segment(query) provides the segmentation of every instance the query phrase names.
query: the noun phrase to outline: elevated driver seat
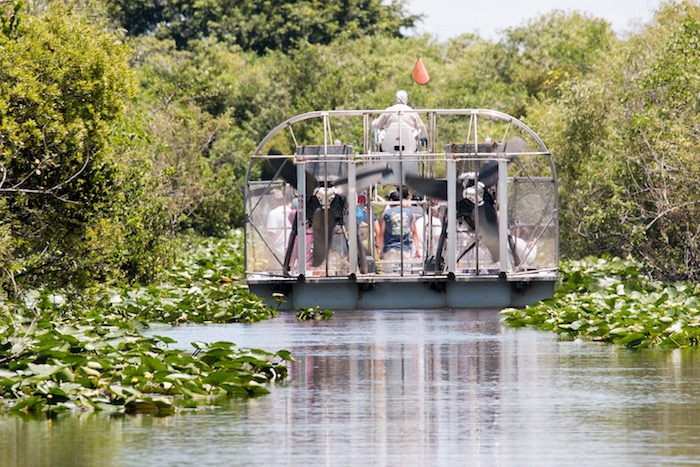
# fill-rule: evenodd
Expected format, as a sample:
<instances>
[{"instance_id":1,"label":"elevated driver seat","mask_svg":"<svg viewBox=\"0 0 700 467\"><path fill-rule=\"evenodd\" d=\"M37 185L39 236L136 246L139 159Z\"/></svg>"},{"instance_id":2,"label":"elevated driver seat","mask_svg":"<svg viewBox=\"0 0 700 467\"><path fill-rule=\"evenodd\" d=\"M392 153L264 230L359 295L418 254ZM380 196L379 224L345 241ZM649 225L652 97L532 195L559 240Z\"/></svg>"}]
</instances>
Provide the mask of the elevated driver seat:
<instances>
[{"instance_id":1,"label":"elevated driver seat","mask_svg":"<svg viewBox=\"0 0 700 467\"><path fill-rule=\"evenodd\" d=\"M380 149L382 152L397 153L415 153L418 147L416 139L414 135L414 129L409 125L405 123L401 125L397 123L393 123L384 129L384 136L380 144Z\"/></svg>"},{"instance_id":2,"label":"elevated driver seat","mask_svg":"<svg viewBox=\"0 0 700 467\"><path fill-rule=\"evenodd\" d=\"M413 127L405 123L392 123L382 131L383 137L380 142L380 150L382 153L407 155L416 153L418 149L418 143L415 137L415 131ZM405 183L405 179L407 175L419 175L419 162L415 160L410 160L404 161L402 156L402 160L390 160L388 163L394 172L382 178L382 183ZM403 175L402 179L398 178L400 173ZM395 159L395 156L389 158Z\"/></svg>"}]
</instances>

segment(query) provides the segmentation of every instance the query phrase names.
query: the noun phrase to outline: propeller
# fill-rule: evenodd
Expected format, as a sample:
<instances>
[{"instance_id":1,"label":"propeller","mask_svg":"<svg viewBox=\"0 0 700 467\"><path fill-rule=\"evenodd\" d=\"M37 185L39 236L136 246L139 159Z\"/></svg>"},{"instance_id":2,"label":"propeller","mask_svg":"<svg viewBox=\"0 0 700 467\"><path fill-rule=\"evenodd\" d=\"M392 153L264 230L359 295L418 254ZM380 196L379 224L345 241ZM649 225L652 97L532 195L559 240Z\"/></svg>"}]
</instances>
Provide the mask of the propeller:
<instances>
[{"instance_id":1,"label":"propeller","mask_svg":"<svg viewBox=\"0 0 700 467\"><path fill-rule=\"evenodd\" d=\"M276 172L275 178L280 177L288 183L296 190L298 186L297 181L297 170L291 158L268 158L267 160ZM314 191L318 183L313 175L307 169L306 174L306 190L307 196Z\"/></svg>"},{"instance_id":2,"label":"propeller","mask_svg":"<svg viewBox=\"0 0 700 467\"><path fill-rule=\"evenodd\" d=\"M499 144L498 147L497 152L504 153L521 153L527 147L527 143L522 137L516 136L503 143Z\"/></svg>"},{"instance_id":3,"label":"propeller","mask_svg":"<svg viewBox=\"0 0 700 467\"><path fill-rule=\"evenodd\" d=\"M495 201L489 189L498 182L498 163L494 161L488 161L482 168L477 177L479 181L477 186L471 176L457 181L457 218L465 221L473 229L477 228L473 213L476 211L478 217L479 231L479 237L488 250L493 260L498 261L499 257L498 234L498 216L494 207ZM433 198L447 201L447 180L438 180L412 176L406 176L406 182L411 188ZM447 230L443 228L442 236L447 234ZM442 251L438 251L438 255L442 255ZM483 176L486 182L481 181ZM444 240L440 243L444 245Z\"/></svg>"},{"instance_id":4,"label":"propeller","mask_svg":"<svg viewBox=\"0 0 700 467\"><path fill-rule=\"evenodd\" d=\"M446 179L430 179L407 174L406 178L407 184L416 191L433 198L444 200L448 200L448 185ZM498 180L498 163L495 161L488 161L478 173L478 182L485 188L489 188L495 185ZM470 196L473 200L473 195L469 189L475 186L475 179L471 176L465 176L456 182L456 194L458 203L465 199L465 196Z\"/></svg>"},{"instance_id":5,"label":"propeller","mask_svg":"<svg viewBox=\"0 0 700 467\"><path fill-rule=\"evenodd\" d=\"M314 267L321 265L327 258L328 252L336 225L343 225L346 211L346 201L349 191L349 181L347 176L338 178L332 181L318 181L313 174L307 170L305 183L307 220L313 231L313 252L312 263ZM358 192L380 181L383 177L394 173L388 164L375 164L359 167L356 171L356 188ZM290 158L269 158L268 161L276 172L276 176L280 177L296 189L298 185L296 167ZM289 271L289 262L294 241L291 235L285 260L285 271Z\"/></svg>"},{"instance_id":6,"label":"propeller","mask_svg":"<svg viewBox=\"0 0 700 467\"><path fill-rule=\"evenodd\" d=\"M464 174L456 183L457 218L462 219L474 229L476 225L474 212L478 216L479 236L481 241L488 250L493 260L497 262L500 256L498 218L495 208L495 200L490 189L498 183L498 161L487 161L476 174ZM446 179L431 179L407 175L406 182L411 188L430 197L446 201L448 197L448 183ZM528 143L522 138L517 136L504 143L499 144L497 151L511 157L518 153L523 152ZM439 245L444 246L444 240L447 230L444 223ZM442 252L438 247L438 256L436 264L442 265Z\"/></svg>"},{"instance_id":7,"label":"propeller","mask_svg":"<svg viewBox=\"0 0 700 467\"><path fill-rule=\"evenodd\" d=\"M456 199L457 205L457 218L461 218L474 229L476 225L474 218L475 206L478 217L479 232L481 240L489 251L493 260L498 262L499 256L498 233L498 218L494 207L495 201L489 189L497 183L498 177L498 163L494 161L488 161L477 174L478 185L475 185L475 180L471 175L457 181ZM413 176L406 176L406 183L413 189L433 198L447 201L447 180L429 179Z\"/></svg>"}]
</instances>

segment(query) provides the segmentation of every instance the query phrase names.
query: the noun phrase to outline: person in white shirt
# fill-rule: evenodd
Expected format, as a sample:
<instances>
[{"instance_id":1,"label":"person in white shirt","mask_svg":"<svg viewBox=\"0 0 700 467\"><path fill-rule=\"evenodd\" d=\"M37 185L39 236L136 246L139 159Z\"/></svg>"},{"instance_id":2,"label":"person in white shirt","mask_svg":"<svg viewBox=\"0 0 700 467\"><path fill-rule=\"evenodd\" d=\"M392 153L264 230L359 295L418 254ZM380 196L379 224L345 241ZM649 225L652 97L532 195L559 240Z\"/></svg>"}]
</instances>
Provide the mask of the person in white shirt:
<instances>
[{"instance_id":1,"label":"person in white shirt","mask_svg":"<svg viewBox=\"0 0 700 467\"><path fill-rule=\"evenodd\" d=\"M284 261L286 250L286 246L291 228L291 223L289 219L290 206L285 201L284 195L279 189L271 190L272 205L275 207L269 211L266 220L266 226L268 243L277 258L271 258L271 267L277 266Z\"/></svg>"},{"instance_id":2,"label":"person in white shirt","mask_svg":"<svg viewBox=\"0 0 700 467\"><path fill-rule=\"evenodd\" d=\"M429 215L422 216L416 220L416 228L418 236L418 243L417 247L422 254L425 254L426 258L427 258L436 254L438 244L442 229L442 224L439 215L439 204L432 204L429 209ZM425 252L426 244L425 245L426 234L428 234L430 239L430 251ZM431 234L427 232L432 228Z\"/></svg>"},{"instance_id":3,"label":"person in white shirt","mask_svg":"<svg viewBox=\"0 0 700 467\"><path fill-rule=\"evenodd\" d=\"M427 137L427 130L418 113L412 112L413 108L407 105L408 99L407 92L403 90L398 90L395 96L395 104L385 109L388 111L402 111L401 116L397 113L384 113L372 121L371 128L381 130L377 139L377 142L380 147L386 133L386 129L391 126L407 125L411 128L418 147L422 140Z\"/></svg>"}]
</instances>

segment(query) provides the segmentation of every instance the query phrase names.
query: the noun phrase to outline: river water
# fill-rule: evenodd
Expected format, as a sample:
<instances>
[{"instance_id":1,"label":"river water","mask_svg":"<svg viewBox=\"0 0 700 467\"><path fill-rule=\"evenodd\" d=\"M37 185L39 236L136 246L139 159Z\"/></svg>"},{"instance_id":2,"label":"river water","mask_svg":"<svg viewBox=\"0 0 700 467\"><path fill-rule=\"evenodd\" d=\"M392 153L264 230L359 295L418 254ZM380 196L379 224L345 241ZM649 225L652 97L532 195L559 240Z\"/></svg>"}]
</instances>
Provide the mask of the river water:
<instances>
[{"instance_id":1,"label":"river water","mask_svg":"<svg viewBox=\"0 0 700 467\"><path fill-rule=\"evenodd\" d=\"M331 465L336 466L373 465L557 466L572 465L700 465L700 353L696 350L631 350L615 346L578 342L560 342L555 334L527 329L512 329L501 323L497 311L340 311L327 321L299 322L293 313L284 313L270 321L253 324L213 325L158 329L156 334L172 336L182 348L190 349L192 341L231 341L242 347L292 351L297 360L290 365L290 379L271 388L271 394L252 400L231 399L222 406L179 411L173 416L86 414L61 416L53 420L0 416L0 466L84 465L117 466Z\"/></svg>"}]
</instances>

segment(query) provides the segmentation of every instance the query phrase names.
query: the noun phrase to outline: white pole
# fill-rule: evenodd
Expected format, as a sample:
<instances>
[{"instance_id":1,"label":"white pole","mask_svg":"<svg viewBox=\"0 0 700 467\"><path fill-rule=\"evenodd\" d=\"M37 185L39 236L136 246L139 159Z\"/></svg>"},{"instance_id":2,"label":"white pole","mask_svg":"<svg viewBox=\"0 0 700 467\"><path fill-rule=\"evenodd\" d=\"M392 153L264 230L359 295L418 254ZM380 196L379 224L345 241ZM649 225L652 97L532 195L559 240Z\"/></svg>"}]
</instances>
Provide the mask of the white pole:
<instances>
[{"instance_id":1,"label":"white pole","mask_svg":"<svg viewBox=\"0 0 700 467\"><path fill-rule=\"evenodd\" d=\"M300 163L296 165L297 173L297 190L299 197L299 203L297 209L297 257L298 271L299 275L306 275L306 221L307 217L306 212L307 208L306 201L306 172L304 163Z\"/></svg>"},{"instance_id":2,"label":"white pole","mask_svg":"<svg viewBox=\"0 0 700 467\"><path fill-rule=\"evenodd\" d=\"M447 273L456 271L456 211L457 188L456 163L453 157L449 157L446 161L447 183L447 220L448 224L447 253Z\"/></svg>"},{"instance_id":3,"label":"white pole","mask_svg":"<svg viewBox=\"0 0 700 467\"><path fill-rule=\"evenodd\" d=\"M497 188L498 210L499 242L500 270L504 273L508 273L508 209L507 166L508 161L501 157L498 161L498 181Z\"/></svg>"},{"instance_id":4,"label":"white pole","mask_svg":"<svg viewBox=\"0 0 700 467\"><path fill-rule=\"evenodd\" d=\"M357 203L356 180L356 165L355 161L348 161L348 221L348 228L349 260L349 269L351 274L356 274L357 270L357 264L358 257L357 248L357 226L356 211Z\"/></svg>"}]
</instances>

